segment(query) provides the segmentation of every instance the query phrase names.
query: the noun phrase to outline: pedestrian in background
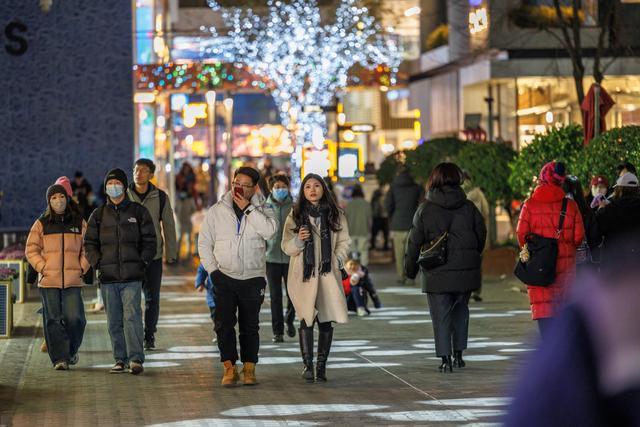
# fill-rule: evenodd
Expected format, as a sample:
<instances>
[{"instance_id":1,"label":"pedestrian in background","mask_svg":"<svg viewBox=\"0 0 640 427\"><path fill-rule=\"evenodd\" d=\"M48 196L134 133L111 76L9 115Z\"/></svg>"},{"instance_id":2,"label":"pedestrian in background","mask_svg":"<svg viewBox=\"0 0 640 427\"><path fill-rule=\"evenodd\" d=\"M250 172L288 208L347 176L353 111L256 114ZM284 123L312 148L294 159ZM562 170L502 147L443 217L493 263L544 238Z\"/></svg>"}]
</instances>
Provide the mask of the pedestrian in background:
<instances>
[{"instance_id":1,"label":"pedestrian in background","mask_svg":"<svg viewBox=\"0 0 640 427\"><path fill-rule=\"evenodd\" d=\"M313 348L314 340L313 335L314 323L318 323L319 331L315 380L319 382L326 382L326 365L330 350L333 336L333 323L347 323L348 317L345 297L343 289L341 269L348 256L350 241L347 221L344 215L339 209L333 195L322 178L315 174L308 174L302 181L298 200L291 213L286 219L282 241L282 249L290 258L288 277L289 294L298 316L301 320L299 329L300 345L304 368L302 376L308 382L314 382Z\"/></svg>"},{"instance_id":2,"label":"pedestrian in background","mask_svg":"<svg viewBox=\"0 0 640 427\"><path fill-rule=\"evenodd\" d=\"M274 212L274 217L278 222L278 228L275 234L267 241L266 264L267 281L269 286L271 305L271 315L273 335L273 342L280 343L284 341L284 336L285 317L283 317L283 296L282 289L284 284L286 292L287 305L286 316L287 335L294 338L296 333L294 323L295 311L288 292L287 282L289 263L289 256L282 251L281 245L285 221L293 206L293 201L290 191L290 182L288 177L284 175L272 175L269 180L270 192L267 203Z\"/></svg>"},{"instance_id":3,"label":"pedestrian in background","mask_svg":"<svg viewBox=\"0 0 640 427\"><path fill-rule=\"evenodd\" d=\"M167 194L149 182L154 178L155 166L152 160L142 158L135 161L133 173L134 181L127 190L128 199L140 204L147 208L152 219L155 231L157 247L154 259L147 267L145 271L145 276L142 286L145 301L144 324L144 350L155 350L155 336L159 316L160 302L160 292L163 268L163 255L165 255L168 263L175 263L177 256L176 231L173 211Z\"/></svg>"},{"instance_id":4,"label":"pedestrian in background","mask_svg":"<svg viewBox=\"0 0 640 427\"><path fill-rule=\"evenodd\" d=\"M213 285L211 278L202 264L199 264L196 276L195 283L195 287L198 292L202 292L206 289L206 299L207 305L210 311L210 315L212 320L213 326L213 342L216 342L217 340L215 328L215 296L214 292Z\"/></svg>"},{"instance_id":5,"label":"pedestrian in background","mask_svg":"<svg viewBox=\"0 0 640 427\"><path fill-rule=\"evenodd\" d=\"M264 197L256 191L260 175L258 171L250 167L241 167L234 172L232 190L225 194L222 199L207 211L199 236L199 252L202 263L209 274L214 285L215 303L215 327L220 357L224 367L224 372L221 384L226 387L236 385L239 379L236 364L238 357L235 326L239 322L240 358L243 364L244 385L257 385L255 369L258 361L259 340L259 319L260 309L264 299L266 283L266 241L272 237L277 229L277 222L270 207L266 205Z\"/></svg>"},{"instance_id":6,"label":"pedestrian in background","mask_svg":"<svg viewBox=\"0 0 640 427\"><path fill-rule=\"evenodd\" d=\"M637 176L628 172L619 177L614 188L614 193L611 202L596 212L596 219L599 230L605 238L602 251L602 270L605 277L611 275L623 265L631 265L635 262L640 264L640 245L638 237L640 237L640 186Z\"/></svg>"},{"instance_id":7,"label":"pedestrian in background","mask_svg":"<svg viewBox=\"0 0 640 427\"><path fill-rule=\"evenodd\" d=\"M74 180L70 183L73 191L73 197L78 205L84 219L87 220L95 207L95 198L92 187L86 179L81 171L76 171L74 175Z\"/></svg>"},{"instance_id":8,"label":"pedestrian in background","mask_svg":"<svg viewBox=\"0 0 640 427\"><path fill-rule=\"evenodd\" d=\"M126 193L128 181L125 172L120 169L113 169L106 174L104 181L105 189L108 198L106 204L99 207L92 213L84 240L84 244L87 258L95 270L100 281L115 362L110 373L122 373L129 369L132 374L137 375L143 372L144 355L143 344L143 326L141 304L142 283L145 278L145 270L155 257L157 249L155 227L148 209L141 205L128 199Z\"/></svg>"},{"instance_id":9,"label":"pedestrian in background","mask_svg":"<svg viewBox=\"0 0 640 427\"><path fill-rule=\"evenodd\" d=\"M184 161L180 170L175 179L176 197L176 214L178 221L178 226L177 259L182 260L181 256L183 241L187 246L185 261L190 261L193 255L193 241L192 235L193 231L191 217L196 211L200 209L198 203L198 195L196 189L196 175L190 163Z\"/></svg>"},{"instance_id":10,"label":"pedestrian in background","mask_svg":"<svg viewBox=\"0 0 640 427\"><path fill-rule=\"evenodd\" d=\"M482 215L487 233L490 229L489 222L490 211L489 204L484 193L481 188L473 184L472 178L467 171L463 171L464 177L463 188L465 191L467 199L471 201ZM482 280L480 286L480 287L472 292L471 298L477 302L482 302L483 300L481 296ZM486 248L486 242L485 244L485 250Z\"/></svg>"},{"instance_id":11,"label":"pedestrian in background","mask_svg":"<svg viewBox=\"0 0 640 427\"><path fill-rule=\"evenodd\" d=\"M389 248L388 242L389 238L389 221L388 214L384 206L384 201L386 192L383 184L379 186L374 192L371 199L372 219L371 240L370 249L376 249L376 242L379 232L383 232L383 250L387 251Z\"/></svg>"},{"instance_id":12,"label":"pedestrian in background","mask_svg":"<svg viewBox=\"0 0 640 427\"><path fill-rule=\"evenodd\" d=\"M355 185L352 191L352 199L348 204L345 210L345 216L347 221L351 239L351 252L358 252L361 265L365 266L369 266L369 244L370 238L369 234L371 229L372 221L372 216L371 205L365 200L363 190L360 185Z\"/></svg>"},{"instance_id":13,"label":"pedestrian in background","mask_svg":"<svg viewBox=\"0 0 640 427\"><path fill-rule=\"evenodd\" d=\"M558 240L558 256L556 264L555 282L546 287L538 286L527 286L533 320L537 321L540 332L543 338L549 331L551 321L560 306L564 304L568 296L571 284L574 280L576 267L576 249L582 244L584 237L584 228L581 214L576 202L567 199L563 227L559 229L561 214L565 197L565 192L562 186L566 178L566 172L565 165L561 162L549 162L542 167L538 180L538 184L533 193L524 203L520 215L517 227L517 236L521 248L525 245L527 236L531 233L547 238L553 238Z\"/></svg>"},{"instance_id":14,"label":"pedestrian in background","mask_svg":"<svg viewBox=\"0 0 640 427\"><path fill-rule=\"evenodd\" d=\"M89 270L90 266L85 256L82 241L87 225L79 213L71 208L69 194L62 185L54 184L46 191L47 208L44 213L33 225L27 238L25 255L29 263L42 276L38 282L43 304L43 325L48 354L56 370L65 370L78 363L78 351L83 339L86 322L81 291L83 284L83 274Z\"/></svg>"},{"instance_id":15,"label":"pedestrian in background","mask_svg":"<svg viewBox=\"0 0 640 427\"><path fill-rule=\"evenodd\" d=\"M481 255L485 245L487 232L482 215L472 202L468 200L462 188L463 174L459 167L452 163L441 163L434 168L428 181L426 201L420 205L415 215L409 237L405 264L408 278L415 278L418 272L418 262L422 246L429 246L447 232L446 251L447 255L445 264L423 271L423 290L427 295L434 333L436 354L443 360L439 368L440 372L452 371L453 366L461 368L466 366L461 353L467 348L469 321L469 311L468 304L471 293L481 286Z\"/></svg>"},{"instance_id":16,"label":"pedestrian in background","mask_svg":"<svg viewBox=\"0 0 640 427\"><path fill-rule=\"evenodd\" d=\"M393 181L385 199L385 206L390 218L390 227L393 244L397 278L397 283L412 285L414 282L410 278L408 281L404 271L404 256L406 249L407 241L413 218L416 211L423 198L424 194L422 187L415 183L410 173L406 167L402 167Z\"/></svg>"}]
</instances>

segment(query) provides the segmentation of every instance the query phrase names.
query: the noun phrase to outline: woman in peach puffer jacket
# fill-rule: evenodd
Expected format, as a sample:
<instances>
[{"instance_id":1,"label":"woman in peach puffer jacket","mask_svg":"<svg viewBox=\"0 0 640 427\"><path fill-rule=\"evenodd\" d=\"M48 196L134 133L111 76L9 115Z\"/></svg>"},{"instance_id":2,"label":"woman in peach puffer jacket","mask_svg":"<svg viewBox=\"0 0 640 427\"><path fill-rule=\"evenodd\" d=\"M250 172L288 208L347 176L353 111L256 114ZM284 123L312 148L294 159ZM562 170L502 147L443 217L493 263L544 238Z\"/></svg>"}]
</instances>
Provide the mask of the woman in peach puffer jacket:
<instances>
[{"instance_id":1,"label":"woman in peach puffer jacket","mask_svg":"<svg viewBox=\"0 0 640 427\"><path fill-rule=\"evenodd\" d=\"M55 184L47 189L47 208L44 214L34 223L28 236L25 253L27 260L39 274L38 286L42 294L44 331L50 358L56 370L66 370L78 362L78 350L82 342L86 322L81 291L83 284L83 275L91 268L85 257L82 241L86 228L86 223L78 213L71 208L69 197L62 185Z\"/></svg>"}]
</instances>

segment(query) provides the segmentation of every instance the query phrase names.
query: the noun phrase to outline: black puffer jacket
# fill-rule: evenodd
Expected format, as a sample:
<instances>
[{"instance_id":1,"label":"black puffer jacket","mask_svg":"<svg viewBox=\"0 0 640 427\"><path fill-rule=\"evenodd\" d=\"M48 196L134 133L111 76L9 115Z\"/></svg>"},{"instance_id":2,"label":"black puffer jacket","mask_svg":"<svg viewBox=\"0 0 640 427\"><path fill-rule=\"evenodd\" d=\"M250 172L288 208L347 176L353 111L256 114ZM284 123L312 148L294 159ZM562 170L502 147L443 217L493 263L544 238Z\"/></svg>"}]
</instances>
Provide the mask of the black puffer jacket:
<instances>
[{"instance_id":1,"label":"black puffer jacket","mask_svg":"<svg viewBox=\"0 0 640 427\"><path fill-rule=\"evenodd\" d=\"M408 171L402 171L394 180L385 198L385 209L387 210L390 220L390 230L401 231L407 231L411 228L412 220L417 209L424 196L424 192L421 186L415 183Z\"/></svg>"},{"instance_id":2,"label":"black puffer jacket","mask_svg":"<svg viewBox=\"0 0 640 427\"><path fill-rule=\"evenodd\" d=\"M464 192L460 186L446 187L427 193L427 200L419 206L413 220L413 225L410 231L405 259L406 277L415 278L419 268L417 263L421 247L442 235L450 221L447 258L447 264L424 272L423 292L435 293L458 292L468 292L479 288L481 284L481 254L484 247L487 233L482 215L471 201L467 200Z\"/></svg>"},{"instance_id":3,"label":"black puffer jacket","mask_svg":"<svg viewBox=\"0 0 640 427\"><path fill-rule=\"evenodd\" d=\"M119 283L142 280L144 276L146 265L153 260L156 252L156 237L154 224L147 208L135 202L125 199L119 205L115 205L109 201L103 206L99 207L91 214L84 240L85 252L87 258L98 274L101 283Z\"/></svg>"},{"instance_id":4,"label":"black puffer jacket","mask_svg":"<svg viewBox=\"0 0 640 427\"><path fill-rule=\"evenodd\" d=\"M640 197L626 197L612 200L610 204L598 210L596 214L597 225L604 238L602 261L602 268L605 274L614 274L633 271L637 273L640 268Z\"/></svg>"}]
</instances>

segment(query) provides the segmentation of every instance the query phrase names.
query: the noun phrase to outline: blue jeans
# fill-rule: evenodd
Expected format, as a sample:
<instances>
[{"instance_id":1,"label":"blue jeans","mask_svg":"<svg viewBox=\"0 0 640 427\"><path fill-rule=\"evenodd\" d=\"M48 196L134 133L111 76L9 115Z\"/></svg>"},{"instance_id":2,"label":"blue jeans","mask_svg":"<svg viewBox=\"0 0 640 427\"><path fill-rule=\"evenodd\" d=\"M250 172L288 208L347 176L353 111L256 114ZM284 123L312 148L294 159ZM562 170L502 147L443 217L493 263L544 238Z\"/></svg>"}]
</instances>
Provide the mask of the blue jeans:
<instances>
[{"instance_id":1,"label":"blue jeans","mask_svg":"<svg viewBox=\"0 0 640 427\"><path fill-rule=\"evenodd\" d=\"M142 281L134 282L101 284L101 291L103 298L107 317L109 334L111 339L114 359L125 363L132 361L144 363L143 339L144 335L142 318L141 299Z\"/></svg>"},{"instance_id":2,"label":"blue jeans","mask_svg":"<svg viewBox=\"0 0 640 427\"><path fill-rule=\"evenodd\" d=\"M60 361L69 361L71 357L77 353L82 342L86 323L84 308L80 287L72 287L64 289L50 288L40 288L43 305L43 314L44 332L50 358L53 364Z\"/></svg>"}]
</instances>

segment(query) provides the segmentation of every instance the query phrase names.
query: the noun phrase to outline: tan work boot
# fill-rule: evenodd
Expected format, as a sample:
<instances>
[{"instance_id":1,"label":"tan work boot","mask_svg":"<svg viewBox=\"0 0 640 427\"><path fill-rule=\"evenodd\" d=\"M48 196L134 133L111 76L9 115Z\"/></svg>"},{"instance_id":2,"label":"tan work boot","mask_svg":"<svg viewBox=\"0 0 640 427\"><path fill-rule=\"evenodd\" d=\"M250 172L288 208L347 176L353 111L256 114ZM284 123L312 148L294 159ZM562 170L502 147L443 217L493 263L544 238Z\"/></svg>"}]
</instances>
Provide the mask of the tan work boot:
<instances>
[{"instance_id":1,"label":"tan work boot","mask_svg":"<svg viewBox=\"0 0 640 427\"><path fill-rule=\"evenodd\" d=\"M239 375L236 366L230 361L223 361L224 369L224 374L221 383L222 386L227 387L235 386L239 379Z\"/></svg>"},{"instance_id":2,"label":"tan work boot","mask_svg":"<svg viewBox=\"0 0 640 427\"><path fill-rule=\"evenodd\" d=\"M48 352L48 348L46 340L43 340L43 341L40 347L40 351L44 353L46 353Z\"/></svg>"},{"instance_id":3,"label":"tan work boot","mask_svg":"<svg viewBox=\"0 0 640 427\"><path fill-rule=\"evenodd\" d=\"M251 362L244 362L243 365L243 371L242 369L244 380L244 385L254 385L258 384L255 374L255 368L256 364Z\"/></svg>"}]
</instances>

